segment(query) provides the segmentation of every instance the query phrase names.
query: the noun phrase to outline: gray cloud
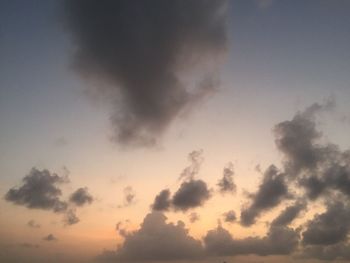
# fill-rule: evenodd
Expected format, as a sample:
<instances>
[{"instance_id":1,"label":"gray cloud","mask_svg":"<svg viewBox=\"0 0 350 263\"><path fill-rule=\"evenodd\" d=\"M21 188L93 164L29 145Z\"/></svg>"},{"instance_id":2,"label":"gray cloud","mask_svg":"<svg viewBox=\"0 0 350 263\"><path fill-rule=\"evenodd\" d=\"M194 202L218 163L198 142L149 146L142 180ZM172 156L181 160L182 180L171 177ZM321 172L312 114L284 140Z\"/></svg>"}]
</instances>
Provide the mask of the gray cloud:
<instances>
[{"instance_id":1,"label":"gray cloud","mask_svg":"<svg viewBox=\"0 0 350 263\"><path fill-rule=\"evenodd\" d=\"M65 225L73 225L79 222L80 220L76 215L76 214L74 209L70 209L65 213L63 221Z\"/></svg>"},{"instance_id":2,"label":"gray cloud","mask_svg":"<svg viewBox=\"0 0 350 263\"><path fill-rule=\"evenodd\" d=\"M237 218L236 215L235 211L231 210L223 214L224 218L224 221L230 223L231 223L235 222Z\"/></svg>"},{"instance_id":3,"label":"gray cloud","mask_svg":"<svg viewBox=\"0 0 350 263\"><path fill-rule=\"evenodd\" d=\"M124 207L128 206L134 203L135 201L136 194L135 193L132 187L130 186L128 186L123 189L124 196ZM120 208L123 207L123 206L119 206Z\"/></svg>"},{"instance_id":4,"label":"gray cloud","mask_svg":"<svg viewBox=\"0 0 350 263\"><path fill-rule=\"evenodd\" d=\"M69 201L73 203L78 206L82 206L86 204L90 204L92 203L94 199L92 195L89 193L87 188L86 187L84 188L78 188L75 192L70 195Z\"/></svg>"},{"instance_id":5,"label":"gray cloud","mask_svg":"<svg viewBox=\"0 0 350 263\"><path fill-rule=\"evenodd\" d=\"M275 166L271 165L266 171L262 182L259 187L257 193L249 195L252 200L250 205L241 211L241 224L244 226L249 226L255 223L257 217L263 212L273 208L277 206L281 201L289 196L288 189L285 180L285 175L279 172Z\"/></svg>"},{"instance_id":6,"label":"gray cloud","mask_svg":"<svg viewBox=\"0 0 350 263\"><path fill-rule=\"evenodd\" d=\"M299 234L295 231L286 227L282 227L272 226L265 237L249 237L242 239L234 239L228 231L219 225L216 229L208 231L207 235L204 238L205 249L208 254L212 256L228 256L254 254L263 256L270 255L286 255L292 253L296 248L298 244Z\"/></svg>"},{"instance_id":7,"label":"gray cloud","mask_svg":"<svg viewBox=\"0 0 350 263\"><path fill-rule=\"evenodd\" d=\"M234 171L233 169L233 165L234 164L230 163L224 168L223 172L223 176L219 181L218 183L219 191L224 194L225 193L229 192L230 193L235 193L236 189L236 186L233 180Z\"/></svg>"},{"instance_id":8,"label":"gray cloud","mask_svg":"<svg viewBox=\"0 0 350 263\"><path fill-rule=\"evenodd\" d=\"M38 209L51 210L55 212L61 212L67 210L67 203L60 200L61 192L57 185L67 182L67 178L58 176L57 174L51 173L47 170L43 170L41 171L35 168L31 168L33 169L23 179L23 184L18 188L11 188L6 194L4 199L8 201L18 205L22 205L28 208L33 209Z\"/></svg>"},{"instance_id":9,"label":"gray cloud","mask_svg":"<svg viewBox=\"0 0 350 263\"><path fill-rule=\"evenodd\" d=\"M164 189L156 196L153 204L152 205L152 209L156 211L168 211L171 205L171 194L169 190L170 189Z\"/></svg>"},{"instance_id":10,"label":"gray cloud","mask_svg":"<svg viewBox=\"0 0 350 263\"><path fill-rule=\"evenodd\" d=\"M33 228L39 228L42 226L34 220L30 220L27 222L27 226Z\"/></svg>"},{"instance_id":11,"label":"gray cloud","mask_svg":"<svg viewBox=\"0 0 350 263\"><path fill-rule=\"evenodd\" d=\"M42 239L45 241L57 241L58 240L53 234L49 234Z\"/></svg>"},{"instance_id":12,"label":"gray cloud","mask_svg":"<svg viewBox=\"0 0 350 263\"><path fill-rule=\"evenodd\" d=\"M286 226L290 224L295 219L296 219L301 212L306 209L306 202L300 201L298 201L292 205L287 207L273 220L271 224L275 226Z\"/></svg>"},{"instance_id":13,"label":"gray cloud","mask_svg":"<svg viewBox=\"0 0 350 263\"><path fill-rule=\"evenodd\" d=\"M313 219L307 222L307 228L302 234L302 238L303 244L308 245L331 245L339 243L347 240L347 237L350 231L350 206L340 201L327 203L327 211L321 214L316 214Z\"/></svg>"},{"instance_id":14,"label":"gray cloud","mask_svg":"<svg viewBox=\"0 0 350 263\"><path fill-rule=\"evenodd\" d=\"M203 155L203 150L195 150L188 154L188 160L190 161L190 165L185 168L180 175L179 180L190 180L195 178L195 177L199 172L202 164L204 160Z\"/></svg>"},{"instance_id":15,"label":"gray cloud","mask_svg":"<svg viewBox=\"0 0 350 263\"><path fill-rule=\"evenodd\" d=\"M324 246L317 245L315 246L308 246L300 253L299 257L304 258L311 259L315 259L331 261L336 260L346 260L346 261L350 260L350 244L348 244L340 243L340 244Z\"/></svg>"},{"instance_id":16,"label":"gray cloud","mask_svg":"<svg viewBox=\"0 0 350 263\"><path fill-rule=\"evenodd\" d=\"M138 145L147 146L156 143L160 134L183 112L191 109L196 102L200 101L215 89L216 82L214 74L217 69L217 63L226 52L227 42L226 30L227 8L227 1L195 0L184 0L172 1L152 0L148 2L123 0L97 2L92 0L67 0L65 7L67 22L67 26L70 31L76 47L75 66L82 76L88 76L98 82L95 88L95 93L106 100L112 107L110 119L114 128L116 140L125 145ZM206 73L194 74L199 67L204 67ZM189 71L193 73L190 79L187 75ZM192 82L193 76L197 79Z\"/></svg>"},{"instance_id":17,"label":"gray cloud","mask_svg":"<svg viewBox=\"0 0 350 263\"><path fill-rule=\"evenodd\" d=\"M203 251L200 241L196 240L188 235L188 232L185 228L184 223L180 221L176 224L170 223L166 223L166 218L161 212L154 212L147 215L141 225L139 230L126 235L124 243L115 251L106 251L98 257L98 261L109 262L123 262L146 261L152 262L157 261L177 260L186 259L188 260L198 258L202 255Z\"/></svg>"},{"instance_id":18,"label":"gray cloud","mask_svg":"<svg viewBox=\"0 0 350 263\"><path fill-rule=\"evenodd\" d=\"M172 204L175 210L179 210L186 211L189 209L201 206L211 197L211 195L206 183L201 180L191 180L182 183L180 187L174 195L172 200Z\"/></svg>"}]
</instances>

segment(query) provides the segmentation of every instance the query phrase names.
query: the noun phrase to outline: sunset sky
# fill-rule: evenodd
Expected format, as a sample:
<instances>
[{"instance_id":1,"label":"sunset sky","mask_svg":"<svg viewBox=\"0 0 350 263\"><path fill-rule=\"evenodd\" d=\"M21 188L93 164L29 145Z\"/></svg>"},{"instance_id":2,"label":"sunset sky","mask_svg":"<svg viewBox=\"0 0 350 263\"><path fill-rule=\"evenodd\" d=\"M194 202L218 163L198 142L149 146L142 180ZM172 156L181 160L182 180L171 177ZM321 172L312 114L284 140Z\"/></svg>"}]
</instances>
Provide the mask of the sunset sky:
<instances>
[{"instance_id":1,"label":"sunset sky","mask_svg":"<svg viewBox=\"0 0 350 263\"><path fill-rule=\"evenodd\" d=\"M350 262L350 0L63 0L0 0L0 262L49 262L184 263L333 262Z\"/></svg>"}]
</instances>

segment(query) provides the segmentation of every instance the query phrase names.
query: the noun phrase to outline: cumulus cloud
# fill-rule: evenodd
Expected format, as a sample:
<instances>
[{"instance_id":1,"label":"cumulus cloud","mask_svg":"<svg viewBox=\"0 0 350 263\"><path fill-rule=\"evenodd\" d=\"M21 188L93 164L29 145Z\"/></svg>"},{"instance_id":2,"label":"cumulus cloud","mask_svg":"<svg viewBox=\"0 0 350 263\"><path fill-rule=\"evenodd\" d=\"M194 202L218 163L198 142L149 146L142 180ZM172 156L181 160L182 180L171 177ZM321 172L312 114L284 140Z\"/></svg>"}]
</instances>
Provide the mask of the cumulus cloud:
<instances>
[{"instance_id":1,"label":"cumulus cloud","mask_svg":"<svg viewBox=\"0 0 350 263\"><path fill-rule=\"evenodd\" d=\"M300 201L298 201L292 205L287 207L273 220L271 224L275 226L286 226L290 224L295 219L296 219L301 212L306 209L306 202Z\"/></svg>"},{"instance_id":2,"label":"cumulus cloud","mask_svg":"<svg viewBox=\"0 0 350 263\"><path fill-rule=\"evenodd\" d=\"M53 234L49 234L42 239L45 241L57 241L58 240Z\"/></svg>"},{"instance_id":3,"label":"cumulus cloud","mask_svg":"<svg viewBox=\"0 0 350 263\"><path fill-rule=\"evenodd\" d=\"M86 187L84 188L79 188L74 192L70 195L69 201L73 203L78 206L82 206L86 204L90 204L92 203L94 199L92 195L89 193L87 188Z\"/></svg>"},{"instance_id":4,"label":"cumulus cloud","mask_svg":"<svg viewBox=\"0 0 350 263\"><path fill-rule=\"evenodd\" d=\"M236 215L235 211L233 210L231 210L223 214L224 218L224 221L230 223L231 223L235 222L237 218Z\"/></svg>"},{"instance_id":5,"label":"cumulus cloud","mask_svg":"<svg viewBox=\"0 0 350 263\"><path fill-rule=\"evenodd\" d=\"M141 1L134 2L127 0L108 1L98 2L91 0L67 0L65 6L67 26L76 46L75 66L82 76L88 76L97 82L95 93L104 98L111 106L111 120L115 133L116 140L125 145L151 145L157 142L159 136L182 112L187 111L215 89L216 83L215 75L220 58L226 53L227 41L226 27L227 13L227 1L195 0L185 0L165 2L161 0ZM206 73L194 74L204 65L208 65L201 71ZM188 78L188 72L193 72L192 78ZM194 75L196 80L192 80Z\"/></svg>"},{"instance_id":6,"label":"cumulus cloud","mask_svg":"<svg viewBox=\"0 0 350 263\"><path fill-rule=\"evenodd\" d=\"M180 221L176 224L166 222L166 218L161 212L154 212L147 215L141 225L139 230L126 234L124 242L116 251L106 251L98 257L98 260L103 261L123 262L146 261L151 262L156 261L179 260L185 259L188 260L198 258L202 255L203 251L200 241L196 240L189 235L184 223Z\"/></svg>"},{"instance_id":7,"label":"cumulus cloud","mask_svg":"<svg viewBox=\"0 0 350 263\"><path fill-rule=\"evenodd\" d=\"M298 244L299 234L295 231L289 228L272 226L265 237L249 237L242 239L234 239L230 233L220 225L216 229L208 231L208 232L204 238L205 249L208 254L212 256L228 256L254 254L263 256L270 255L286 255L292 253L296 248Z\"/></svg>"},{"instance_id":8,"label":"cumulus cloud","mask_svg":"<svg viewBox=\"0 0 350 263\"><path fill-rule=\"evenodd\" d=\"M339 201L335 202L327 203L327 209L324 213L320 214L316 214L315 217L307 222L307 228L302 234L302 238L303 244L310 245L332 245L347 240L347 237L350 231L350 206Z\"/></svg>"},{"instance_id":9,"label":"cumulus cloud","mask_svg":"<svg viewBox=\"0 0 350 263\"><path fill-rule=\"evenodd\" d=\"M166 211L170 208L171 204L171 193L169 189L164 189L156 196L153 204L152 205L152 209L156 211Z\"/></svg>"},{"instance_id":10,"label":"cumulus cloud","mask_svg":"<svg viewBox=\"0 0 350 263\"><path fill-rule=\"evenodd\" d=\"M22 205L28 208L33 209L38 209L51 210L55 212L61 212L67 210L67 203L59 199L62 193L58 186L60 184L67 182L68 179L65 177L61 177L54 173L51 173L47 170L40 170L33 168L23 179L23 184L18 188L12 188L6 193L5 198L8 201L18 205Z\"/></svg>"},{"instance_id":11,"label":"cumulus cloud","mask_svg":"<svg viewBox=\"0 0 350 263\"><path fill-rule=\"evenodd\" d=\"M42 226L34 220L30 220L27 222L27 226L33 228L39 228Z\"/></svg>"},{"instance_id":12,"label":"cumulus cloud","mask_svg":"<svg viewBox=\"0 0 350 263\"><path fill-rule=\"evenodd\" d=\"M233 169L233 165L231 162L224 168L223 172L223 176L219 181L218 183L219 191L224 194L225 193L229 192L230 193L234 193L236 190L236 186L233 180L234 171Z\"/></svg>"},{"instance_id":13,"label":"cumulus cloud","mask_svg":"<svg viewBox=\"0 0 350 263\"><path fill-rule=\"evenodd\" d=\"M172 200L172 204L175 210L179 210L186 211L189 209L201 206L212 196L205 182L201 180L191 180L182 183L180 187L174 195Z\"/></svg>"},{"instance_id":14,"label":"cumulus cloud","mask_svg":"<svg viewBox=\"0 0 350 263\"><path fill-rule=\"evenodd\" d=\"M255 223L258 216L263 212L271 209L277 206L281 201L289 196L288 189L285 179L285 174L279 172L275 166L271 165L266 171L264 175L263 180L259 187L258 191L254 194L250 194L251 202L249 206L244 208L241 212L241 224L244 226L249 226Z\"/></svg>"}]
</instances>

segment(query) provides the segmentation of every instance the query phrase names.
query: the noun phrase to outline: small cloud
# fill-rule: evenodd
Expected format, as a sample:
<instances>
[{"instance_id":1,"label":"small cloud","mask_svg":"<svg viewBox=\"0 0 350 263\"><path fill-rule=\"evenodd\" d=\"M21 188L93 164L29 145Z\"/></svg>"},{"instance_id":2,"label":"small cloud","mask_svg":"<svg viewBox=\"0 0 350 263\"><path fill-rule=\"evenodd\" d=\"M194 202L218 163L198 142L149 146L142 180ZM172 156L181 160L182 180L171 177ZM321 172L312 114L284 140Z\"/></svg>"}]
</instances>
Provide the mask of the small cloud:
<instances>
[{"instance_id":1,"label":"small cloud","mask_svg":"<svg viewBox=\"0 0 350 263\"><path fill-rule=\"evenodd\" d=\"M192 212L189 216L189 220L191 223L195 223L195 222L200 220L200 217L198 213L194 212Z\"/></svg>"},{"instance_id":2,"label":"small cloud","mask_svg":"<svg viewBox=\"0 0 350 263\"><path fill-rule=\"evenodd\" d=\"M81 188L77 189L74 193L73 192L68 200L78 206L82 206L86 204L90 204L92 203L94 199L92 195L88 192L88 188L84 187L86 188Z\"/></svg>"},{"instance_id":3,"label":"small cloud","mask_svg":"<svg viewBox=\"0 0 350 263\"><path fill-rule=\"evenodd\" d=\"M224 221L230 223L231 223L235 222L237 218L236 215L235 211L231 210L223 214L224 218Z\"/></svg>"},{"instance_id":4,"label":"small cloud","mask_svg":"<svg viewBox=\"0 0 350 263\"><path fill-rule=\"evenodd\" d=\"M39 228L42 226L34 220L30 220L27 222L27 226L33 228Z\"/></svg>"},{"instance_id":5,"label":"small cloud","mask_svg":"<svg viewBox=\"0 0 350 263\"><path fill-rule=\"evenodd\" d=\"M50 234L46 236L42 239L45 241L50 241L48 242L53 241L57 241L58 239L52 234Z\"/></svg>"}]
</instances>

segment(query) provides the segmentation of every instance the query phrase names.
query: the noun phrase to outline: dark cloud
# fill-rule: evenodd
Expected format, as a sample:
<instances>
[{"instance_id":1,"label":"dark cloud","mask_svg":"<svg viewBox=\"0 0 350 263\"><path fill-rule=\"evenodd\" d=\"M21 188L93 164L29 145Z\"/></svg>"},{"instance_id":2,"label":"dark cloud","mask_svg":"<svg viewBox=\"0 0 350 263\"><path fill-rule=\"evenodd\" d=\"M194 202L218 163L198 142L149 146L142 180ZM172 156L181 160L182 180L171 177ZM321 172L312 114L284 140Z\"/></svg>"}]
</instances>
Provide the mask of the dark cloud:
<instances>
[{"instance_id":1,"label":"dark cloud","mask_svg":"<svg viewBox=\"0 0 350 263\"><path fill-rule=\"evenodd\" d=\"M297 201L296 203L292 205L287 207L273 220L271 224L275 226L286 226L290 224L295 219L296 219L301 212L306 209L306 202L301 201Z\"/></svg>"},{"instance_id":2,"label":"dark cloud","mask_svg":"<svg viewBox=\"0 0 350 263\"><path fill-rule=\"evenodd\" d=\"M164 189L156 196L153 204L152 205L152 209L156 211L168 211L171 205L171 194L169 190L170 189Z\"/></svg>"},{"instance_id":3,"label":"dark cloud","mask_svg":"<svg viewBox=\"0 0 350 263\"><path fill-rule=\"evenodd\" d=\"M237 218L236 215L235 211L231 210L223 214L224 218L224 221L230 223L235 222Z\"/></svg>"},{"instance_id":4,"label":"dark cloud","mask_svg":"<svg viewBox=\"0 0 350 263\"><path fill-rule=\"evenodd\" d=\"M74 193L73 192L68 200L78 206L82 206L86 204L90 204L92 203L94 199L92 195L89 193L87 188L85 187L86 188L81 188L77 189Z\"/></svg>"},{"instance_id":5,"label":"dark cloud","mask_svg":"<svg viewBox=\"0 0 350 263\"><path fill-rule=\"evenodd\" d=\"M331 245L339 243L346 240L348 235L350 231L350 206L340 201L335 202L331 202L327 204L327 209L324 213L320 214L316 214L313 219L307 222L307 228L302 234L302 238L303 244L308 245Z\"/></svg>"},{"instance_id":6,"label":"dark cloud","mask_svg":"<svg viewBox=\"0 0 350 263\"><path fill-rule=\"evenodd\" d=\"M50 234L46 236L42 239L45 241L57 241L58 239L52 234Z\"/></svg>"},{"instance_id":7,"label":"dark cloud","mask_svg":"<svg viewBox=\"0 0 350 263\"><path fill-rule=\"evenodd\" d=\"M125 262L146 261L151 262L156 261L179 260L184 259L188 260L198 258L202 255L203 249L200 241L196 240L188 235L188 232L185 228L184 223L180 221L176 224L170 223L166 223L166 218L161 212L154 212L147 215L141 225L139 230L126 234L124 243L115 251L106 251L98 257L98 260L110 262Z\"/></svg>"},{"instance_id":8,"label":"dark cloud","mask_svg":"<svg viewBox=\"0 0 350 263\"><path fill-rule=\"evenodd\" d=\"M41 171L33 167L29 174L24 177L22 186L18 188L12 188L6 193L5 198L7 201L12 202L18 205L22 205L28 208L34 209L38 209L51 210L55 212L61 212L67 210L67 203L60 200L61 192L57 185L67 182L67 178L58 176L57 174L51 173L47 170L43 170Z\"/></svg>"},{"instance_id":9,"label":"dark cloud","mask_svg":"<svg viewBox=\"0 0 350 263\"><path fill-rule=\"evenodd\" d=\"M340 244L324 246L317 245L315 246L308 246L303 250L299 256L299 257L304 258L311 259L315 259L331 261L336 260L345 260L347 263L350 259L350 244L348 244L340 243Z\"/></svg>"},{"instance_id":10,"label":"dark cloud","mask_svg":"<svg viewBox=\"0 0 350 263\"><path fill-rule=\"evenodd\" d=\"M271 165L264 174L263 180L259 187L258 191L254 194L251 194L250 197L252 200L249 206L245 208L241 211L241 224L244 226L249 226L255 223L257 217L263 212L271 209L277 206L281 201L289 196L288 189L287 185L285 181L285 174L279 172L275 166Z\"/></svg>"},{"instance_id":11,"label":"dark cloud","mask_svg":"<svg viewBox=\"0 0 350 263\"><path fill-rule=\"evenodd\" d=\"M27 222L27 226L33 228L39 228L42 226L34 220L30 220Z\"/></svg>"},{"instance_id":12,"label":"dark cloud","mask_svg":"<svg viewBox=\"0 0 350 263\"><path fill-rule=\"evenodd\" d=\"M227 1L191 0L165 1L161 0L139 1L120 0L108 1L80 0L67 0L65 6L67 25L75 42L76 51L75 58L75 67L84 76L88 76L97 82L95 93L104 98L112 105L111 120L115 133L115 139L125 145L141 145L145 146L155 144L159 136L180 114L191 109L196 102L200 101L215 89L216 82L213 72L217 71L217 63L225 52L227 45L226 27L227 11ZM194 74L199 67L204 69L201 74ZM189 79L189 72L193 73Z\"/></svg>"},{"instance_id":13,"label":"dark cloud","mask_svg":"<svg viewBox=\"0 0 350 263\"><path fill-rule=\"evenodd\" d=\"M200 220L200 217L198 213L194 212L192 212L189 216L189 220L191 223L195 223L196 221Z\"/></svg>"},{"instance_id":14,"label":"dark cloud","mask_svg":"<svg viewBox=\"0 0 350 263\"><path fill-rule=\"evenodd\" d=\"M79 222L80 220L76 215L75 210L71 209L70 209L65 213L63 221L65 225L73 225Z\"/></svg>"},{"instance_id":15,"label":"dark cloud","mask_svg":"<svg viewBox=\"0 0 350 263\"><path fill-rule=\"evenodd\" d=\"M124 221L126 222L119 221L116 225L115 230L116 228L117 233L121 236L125 238L129 233L128 232L124 226L123 226L125 222L128 223L130 221L126 220Z\"/></svg>"},{"instance_id":16,"label":"dark cloud","mask_svg":"<svg viewBox=\"0 0 350 263\"><path fill-rule=\"evenodd\" d=\"M179 210L186 211L189 209L201 206L212 196L205 182L201 180L191 180L182 183L180 187L174 195L172 200L172 204L175 210Z\"/></svg>"},{"instance_id":17,"label":"dark cloud","mask_svg":"<svg viewBox=\"0 0 350 263\"><path fill-rule=\"evenodd\" d=\"M223 176L222 179L220 179L218 183L219 191L224 194L225 193L229 192L230 193L235 193L236 189L236 186L233 180L234 171L233 169L233 165L234 164L230 163L224 168L223 172Z\"/></svg>"},{"instance_id":18,"label":"dark cloud","mask_svg":"<svg viewBox=\"0 0 350 263\"><path fill-rule=\"evenodd\" d=\"M212 256L225 256L244 255L253 254L265 256L270 255L286 255L292 253L296 248L298 244L299 234L295 231L286 227L282 227L272 226L265 237L249 237L242 239L234 239L230 233L220 225L216 229L208 231L208 232L204 238L205 249L208 254Z\"/></svg>"}]
</instances>

